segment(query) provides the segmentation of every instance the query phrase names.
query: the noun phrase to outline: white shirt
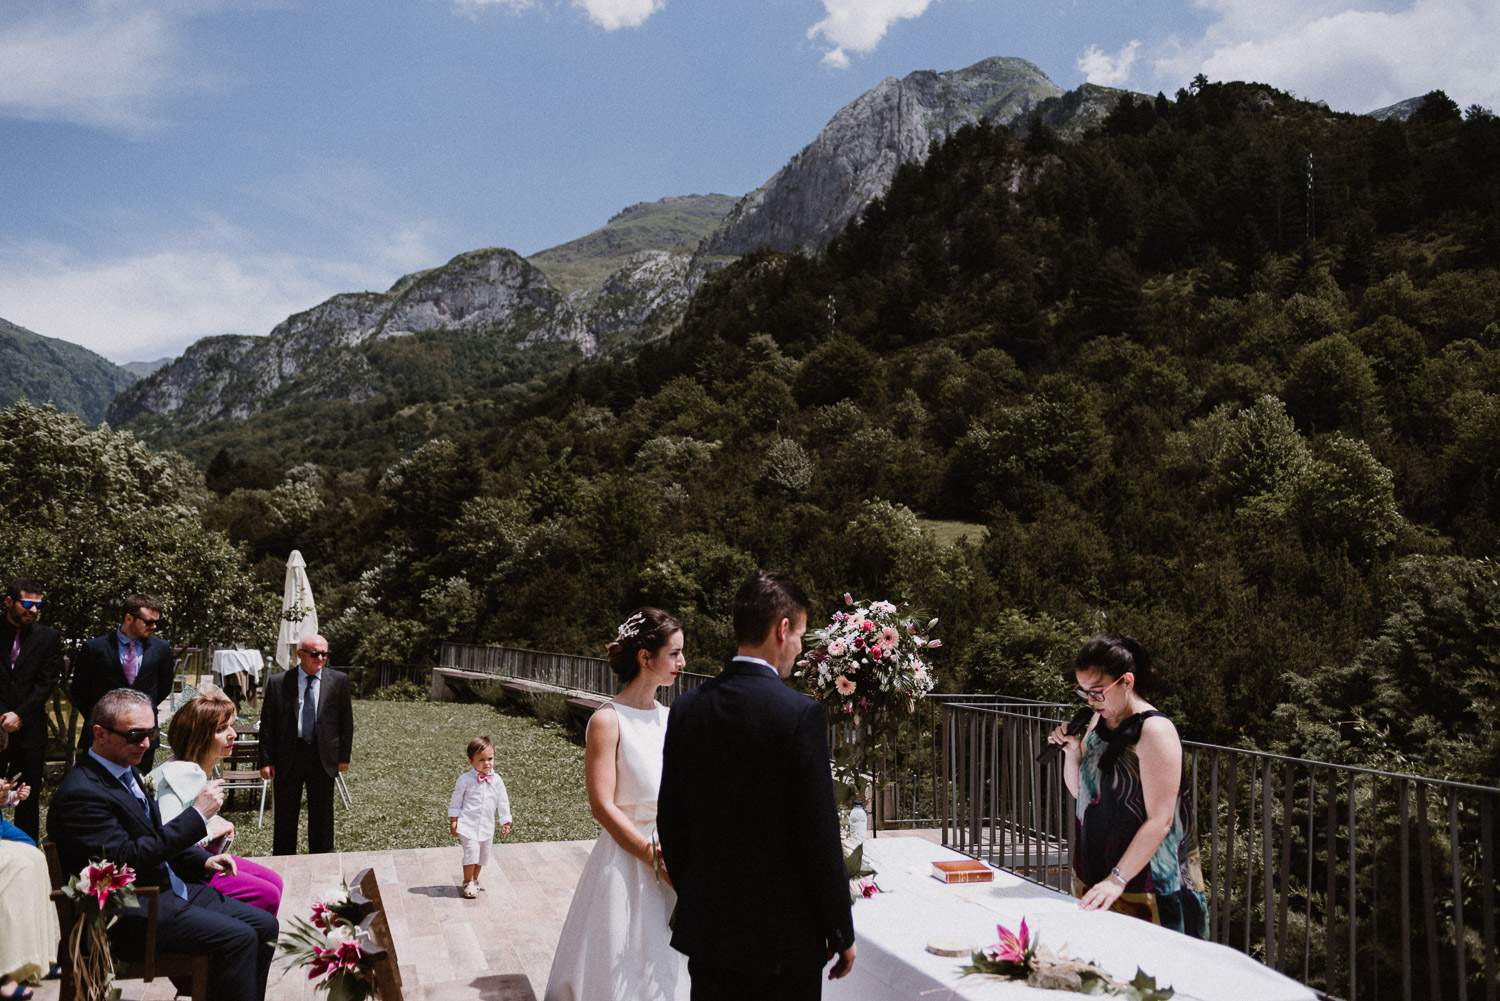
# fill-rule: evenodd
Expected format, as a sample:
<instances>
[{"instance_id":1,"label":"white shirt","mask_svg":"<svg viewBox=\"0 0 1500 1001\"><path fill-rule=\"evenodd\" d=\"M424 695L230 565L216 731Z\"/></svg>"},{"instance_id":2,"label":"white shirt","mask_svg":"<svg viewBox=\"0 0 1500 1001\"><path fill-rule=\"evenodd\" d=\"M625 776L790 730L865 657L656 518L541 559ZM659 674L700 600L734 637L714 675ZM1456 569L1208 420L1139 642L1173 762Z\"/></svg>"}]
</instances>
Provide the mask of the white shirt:
<instances>
[{"instance_id":1,"label":"white shirt","mask_svg":"<svg viewBox=\"0 0 1500 1001\"><path fill-rule=\"evenodd\" d=\"M497 824L511 823L512 819L506 787L498 773L492 773L491 781L482 783L476 770L471 768L458 777L450 802L448 816L458 820L457 829L460 837L477 841L492 841Z\"/></svg>"},{"instance_id":2,"label":"white shirt","mask_svg":"<svg viewBox=\"0 0 1500 1001\"><path fill-rule=\"evenodd\" d=\"M761 658L747 655L736 655L731 660L749 664L753 664L762 666L766 668L779 680L782 679L779 670L773 665L767 661Z\"/></svg>"}]
</instances>

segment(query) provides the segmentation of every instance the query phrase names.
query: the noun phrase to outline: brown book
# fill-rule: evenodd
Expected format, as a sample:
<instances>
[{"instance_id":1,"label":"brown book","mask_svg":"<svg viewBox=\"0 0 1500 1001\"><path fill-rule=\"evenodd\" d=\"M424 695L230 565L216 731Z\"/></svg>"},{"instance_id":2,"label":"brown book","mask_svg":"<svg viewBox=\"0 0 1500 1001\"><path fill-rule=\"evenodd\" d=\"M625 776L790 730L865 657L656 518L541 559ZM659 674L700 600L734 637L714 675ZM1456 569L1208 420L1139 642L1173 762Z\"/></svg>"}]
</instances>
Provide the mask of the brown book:
<instances>
[{"instance_id":1,"label":"brown book","mask_svg":"<svg viewBox=\"0 0 1500 1001\"><path fill-rule=\"evenodd\" d=\"M975 860L956 860L933 862L933 877L947 883L968 883L993 881L993 870L982 862Z\"/></svg>"}]
</instances>

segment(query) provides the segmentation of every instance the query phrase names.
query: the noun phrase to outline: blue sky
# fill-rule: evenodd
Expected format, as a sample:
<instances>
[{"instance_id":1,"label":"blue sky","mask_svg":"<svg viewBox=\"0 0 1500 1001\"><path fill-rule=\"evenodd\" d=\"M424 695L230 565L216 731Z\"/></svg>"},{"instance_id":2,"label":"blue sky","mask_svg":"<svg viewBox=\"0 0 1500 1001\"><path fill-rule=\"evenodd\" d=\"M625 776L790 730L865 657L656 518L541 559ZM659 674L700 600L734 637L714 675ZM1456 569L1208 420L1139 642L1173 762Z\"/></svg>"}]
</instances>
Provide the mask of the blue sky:
<instances>
[{"instance_id":1,"label":"blue sky","mask_svg":"<svg viewBox=\"0 0 1500 1001\"><path fill-rule=\"evenodd\" d=\"M1029 58L1065 89L1086 80L1170 95L1200 71L1213 80L1257 79L1346 111L1365 111L1440 87L1461 104L1500 107L1500 4L1492 0L1055 0L1026 4L1003 0L0 0L0 317L124 362L178 354L200 335L268 332L279 321L340 291L385 290L400 276L478 247L499 245L529 254L585 234L630 204L670 195L751 191L809 142L838 109L887 76L960 68L996 54Z\"/></svg>"}]
</instances>

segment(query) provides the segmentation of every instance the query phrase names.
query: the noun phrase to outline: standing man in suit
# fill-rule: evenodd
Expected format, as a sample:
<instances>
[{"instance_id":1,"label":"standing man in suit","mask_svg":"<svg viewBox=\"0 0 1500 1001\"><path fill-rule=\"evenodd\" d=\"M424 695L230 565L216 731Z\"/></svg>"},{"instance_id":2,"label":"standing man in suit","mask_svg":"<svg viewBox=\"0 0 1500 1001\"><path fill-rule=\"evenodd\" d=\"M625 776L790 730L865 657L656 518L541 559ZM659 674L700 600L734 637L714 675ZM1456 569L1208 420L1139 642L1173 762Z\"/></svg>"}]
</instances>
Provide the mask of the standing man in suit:
<instances>
[{"instance_id":1,"label":"standing man in suit","mask_svg":"<svg viewBox=\"0 0 1500 1001\"><path fill-rule=\"evenodd\" d=\"M678 915L671 945L688 956L692 1001L819 998L824 964L837 957L827 977L834 980L848 974L856 957L849 890L834 797L824 715L817 703L783 684L800 652L810 603L802 588L785 576L761 571L751 576L736 593L732 618L739 652L718 676L673 700L666 734L657 821L662 853L678 895Z\"/></svg>"},{"instance_id":2,"label":"standing man in suit","mask_svg":"<svg viewBox=\"0 0 1500 1001\"><path fill-rule=\"evenodd\" d=\"M59 631L36 623L43 602L40 585L26 577L9 581L4 601L6 614L0 622L0 656L5 662L0 668L0 727L8 736L8 746L0 750L0 779L9 779L19 772L21 784L30 786L34 793L15 807L15 825L39 843L40 805L46 736L45 704L58 684L62 658Z\"/></svg>"},{"instance_id":3,"label":"standing man in suit","mask_svg":"<svg viewBox=\"0 0 1500 1001\"><path fill-rule=\"evenodd\" d=\"M103 694L93 706L94 739L52 797L47 819L48 836L56 844L63 872L78 872L91 861L102 858L134 868L138 885L160 888L156 947L161 951L209 954L209 996L217 1001L262 1001L279 928L276 918L263 910L224 895L205 882L215 872L235 873L235 860L229 855L211 856L195 844L206 835L206 821L217 813L223 802L222 781L210 780L192 804L165 826L138 766L157 730L155 706L142 692L121 688ZM120 956L137 959L145 952L145 904L135 911L122 910L109 935Z\"/></svg>"},{"instance_id":4,"label":"standing man in suit","mask_svg":"<svg viewBox=\"0 0 1500 1001\"><path fill-rule=\"evenodd\" d=\"M123 613L121 626L115 632L86 641L76 655L70 688L73 701L84 721L79 750L86 750L93 740L92 709L103 694L117 688L130 688L143 693L156 708L173 694L175 666L170 643L155 635L161 623L162 603L149 594L129 594L122 599ZM152 770L159 737L154 737L141 762L143 772Z\"/></svg>"},{"instance_id":5,"label":"standing man in suit","mask_svg":"<svg viewBox=\"0 0 1500 1001\"><path fill-rule=\"evenodd\" d=\"M353 726L351 695L346 674L326 667L329 645L324 637L314 634L301 639L297 651L299 667L272 677L265 687L259 735L259 761L261 776L275 781L273 855L296 855L303 786L307 789L309 853L326 853L334 851L334 801L336 776L347 769L351 758Z\"/></svg>"}]
</instances>

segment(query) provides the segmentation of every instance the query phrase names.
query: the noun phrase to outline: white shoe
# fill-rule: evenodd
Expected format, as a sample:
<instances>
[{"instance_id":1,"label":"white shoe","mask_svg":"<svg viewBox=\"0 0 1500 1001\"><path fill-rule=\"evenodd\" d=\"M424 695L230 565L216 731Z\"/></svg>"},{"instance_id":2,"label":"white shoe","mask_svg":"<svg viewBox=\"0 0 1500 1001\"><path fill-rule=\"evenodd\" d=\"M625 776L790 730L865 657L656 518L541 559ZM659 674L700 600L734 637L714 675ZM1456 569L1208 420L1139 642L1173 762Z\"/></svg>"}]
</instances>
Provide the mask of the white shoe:
<instances>
[{"instance_id":1,"label":"white shoe","mask_svg":"<svg viewBox=\"0 0 1500 1001\"><path fill-rule=\"evenodd\" d=\"M464 882L461 892L461 896L467 899L473 899L477 898L477 884L473 881Z\"/></svg>"}]
</instances>

